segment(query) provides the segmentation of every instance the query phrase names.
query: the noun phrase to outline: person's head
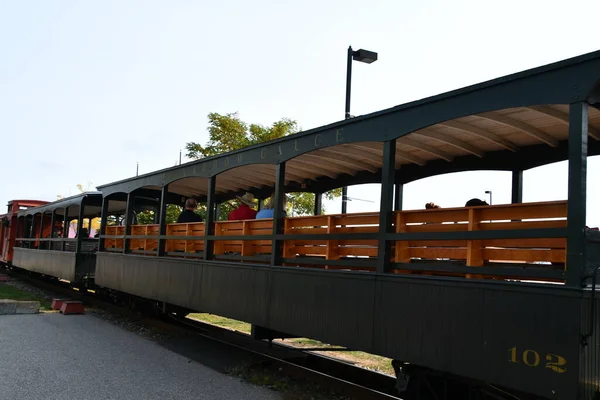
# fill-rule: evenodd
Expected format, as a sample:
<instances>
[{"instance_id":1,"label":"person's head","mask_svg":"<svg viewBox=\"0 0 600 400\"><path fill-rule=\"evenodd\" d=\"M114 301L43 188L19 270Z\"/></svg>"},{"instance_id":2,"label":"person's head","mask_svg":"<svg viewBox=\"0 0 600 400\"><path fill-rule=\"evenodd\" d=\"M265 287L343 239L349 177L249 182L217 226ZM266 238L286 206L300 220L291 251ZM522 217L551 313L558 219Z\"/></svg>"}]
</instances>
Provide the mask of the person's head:
<instances>
[{"instance_id":1,"label":"person's head","mask_svg":"<svg viewBox=\"0 0 600 400\"><path fill-rule=\"evenodd\" d=\"M440 206L435 204L436 203L430 202L428 203L426 203L425 208L428 209L437 209L441 208Z\"/></svg>"},{"instance_id":2,"label":"person's head","mask_svg":"<svg viewBox=\"0 0 600 400\"><path fill-rule=\"evenodd\" d=\"M246 205L250 207L252 207L256 205L254 201L254 195L251 193L247 192L242 196L236 196L236 197L241 203Z\"/></svg>"},{"instance_id":3,"label":"person's head","mask_svg":"<svg viewBox=\"0 0 600 400\"><path fill-rule=\"evenodd\" d=\"M489 204L485 201L481 200L477 198L473 198L466 202L465 207L480 206L485 206Z\"/></svg>"},{"instance_id":4,"label":"person's head","mask_svg":"<svg viewBox=\"0 0 600 400\"><path fill-rule=\"evenodd\" d=\"M196 199L192 198L188 198L185 203L185 209L188 210L195 211L197 207L197 203Z\"/></svg>"},{"instance_id":5,"label":"person's head","mask_svg":"<svg viewBox=\"0 0 600 400\"><path fill-rule=\"evenodd\" d=\"M265 204L265 208L267 209L271 209L274 208L275 196L275 194L273 193L270 198L267 204ZM285 210L287 206L287 197L284 193L283 197L282 208Z\"/></svg>"}]
</instances>

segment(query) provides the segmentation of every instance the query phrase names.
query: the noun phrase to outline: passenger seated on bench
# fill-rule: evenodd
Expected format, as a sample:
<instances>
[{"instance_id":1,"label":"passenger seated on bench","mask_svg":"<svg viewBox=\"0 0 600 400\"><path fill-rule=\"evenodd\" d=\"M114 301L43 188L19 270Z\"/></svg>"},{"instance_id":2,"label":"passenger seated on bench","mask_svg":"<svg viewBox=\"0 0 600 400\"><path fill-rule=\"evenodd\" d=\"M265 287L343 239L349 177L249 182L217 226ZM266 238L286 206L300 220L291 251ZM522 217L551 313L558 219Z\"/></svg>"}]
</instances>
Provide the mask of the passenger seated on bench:
<instances>
[{"instance_id":1,"label":"passenger seated on bench","mask_svg":"<svg viewBox=\"0 0 600 400\"><path fill-rule=\"evenodd\" d=\"M255 206L254 200L254 196L250 193L246 193L242 196L235 196L241 202L238 208L230 212L228 216L228 220L242 220L255 219L256 217L257 211L251 208Z\"/></svg>"},{"instance_id":2,"label":"passenger seated on bench","mask_svg":"<svg viewBox=\"0 0 600 400\"><path fill-rule=\"evenodd\" d=\"M470 200L465 204L465 207L481 206L485 206L489 205L487 202L476 198L474 198Z\"/></svg>"},{"instance_id":3,"label":"passenger seated on bench","mask_svg":"<svg viewBox=\"0 0 600 400\"><path fill-rule=\"evenodd\" d=\"M274 218L274 196L273 194L266 205L265 203L265 208L259 211L256 216L256 219L259 219ZM283 195L283 216L286 216L287 196Z\"/></svg>"},{"instance_id":4,"label":"passenger seated on bench","mask_svg":"<svg viewBox=\"0 0 600 400\"><path fill-rule=\"evenodd\" d=\"M178 218L176 223L184 223L201 222L203 221L202 217L195 212L197 205L197 201L192 198L188 198L185 203L185 208Z\"/></svg>"}]
</instances>

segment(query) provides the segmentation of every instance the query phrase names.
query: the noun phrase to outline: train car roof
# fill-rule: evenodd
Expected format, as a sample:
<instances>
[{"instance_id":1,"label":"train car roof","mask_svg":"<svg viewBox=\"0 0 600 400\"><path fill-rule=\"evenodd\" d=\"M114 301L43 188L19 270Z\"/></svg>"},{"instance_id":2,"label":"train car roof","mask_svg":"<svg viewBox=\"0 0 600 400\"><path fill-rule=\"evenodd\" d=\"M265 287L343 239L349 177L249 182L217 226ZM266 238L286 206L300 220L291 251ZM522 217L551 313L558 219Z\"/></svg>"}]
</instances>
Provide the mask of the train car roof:
<instances>
[{"instance_id":1,"label":"train car roof","mask_svg":"<svg viewBox=\"0 0 600 400\"><path fill-rule=\"evenodd\" d=\"M206 195L208 178L216 175L216 194L222 198L230 198L244 190L260 195L269 195L274 185L276 164L286 161L285 191L301 191L322 192L339 187L357 184L379 182L381 177L383 142L396 138L396 183L405 183L431 176L453 172L477 170L523 170L568 159L569 104L579 102L589 103L589 134L588 155L600 155L600 51L587 54L358 117L334 123L235 151L99 186L104 195L127 193L141 189L156 191L168 184L170 193L201 198Z\"/></svg>"},{"instance_id":2,"label":"train car roof","mask_svg":"<svg viewBox=\"0 0 600 400\"><path fill-rule=\"evenodd\" d=\"M102 193L97 191L92 192L86 192L65 198L60 199L43 205L22 210L17 213L19 217L38 214L39 213L49 213L54 211L58 215L64 215L64 210L67 206L71 208L68 213L69 217L78 217L78 209L84 200L86 201L86 214L93 215L97 214L101 211L102 201Z\"/></svg>"}]
</instances>

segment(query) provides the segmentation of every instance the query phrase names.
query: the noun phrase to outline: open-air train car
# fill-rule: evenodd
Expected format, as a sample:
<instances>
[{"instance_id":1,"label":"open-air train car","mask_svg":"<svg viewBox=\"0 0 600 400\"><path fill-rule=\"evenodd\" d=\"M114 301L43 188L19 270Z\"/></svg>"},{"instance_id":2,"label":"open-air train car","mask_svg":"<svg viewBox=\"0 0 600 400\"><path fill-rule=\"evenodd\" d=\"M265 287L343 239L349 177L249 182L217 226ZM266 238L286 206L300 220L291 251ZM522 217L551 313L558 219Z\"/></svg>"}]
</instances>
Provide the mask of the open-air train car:
<instances>
[{"instance_id":1,"label":"open-air train car","mask_svg":"<svg viewBox=\"0 0 600 400\"><path fill-rule=\"evenodd\" d=\"M13 265L19 268L45 275L72 282L76 285L83 287L87 287L93 282L98 240L91 235L92 220L99 218L102 204L102 195L98 192L88 192L17 212L16 224L17 236L14 248Z\"/></svg>"},{"instance_id":2,"label":"open-air train car","mask_svg":"<svg viewBox=\"0 0 600 400\"><path fill-rule=\"evenodd\" d=\"M244 149L101 186L105 212L115 198L128 203L124 227L103 227L97 260L96 283L101 286L189 309L218 314L252 323L256 337L277 336L278 332L320 340L394 358L400 383L407 384L405 398L441 398L476 391L481 395L532 397L554 399L598 399L600 389L600 301L591 282L599 264L597 233L586 229L587 156L600 154L600 51L393 108L336 123ZM214 221L215 204L247 191L262 199L274 194L275 204L280 204L285 192L307 191L319 196L333 188L364 183L381 183L380 212L286 218L277 206L274 219L239 221ZM513 172L512 204L432 210L400 210L403 184L434 175L472 170L500 170ZM568 200L522 204L522 173L528 169L564 160L569 162ZM171 198L195 197L207 204L207 221L193 224L166 224L166 207ZM133 204L139 192L161 203L157 224L132 225Z\"/></svg>"}]
</instances>

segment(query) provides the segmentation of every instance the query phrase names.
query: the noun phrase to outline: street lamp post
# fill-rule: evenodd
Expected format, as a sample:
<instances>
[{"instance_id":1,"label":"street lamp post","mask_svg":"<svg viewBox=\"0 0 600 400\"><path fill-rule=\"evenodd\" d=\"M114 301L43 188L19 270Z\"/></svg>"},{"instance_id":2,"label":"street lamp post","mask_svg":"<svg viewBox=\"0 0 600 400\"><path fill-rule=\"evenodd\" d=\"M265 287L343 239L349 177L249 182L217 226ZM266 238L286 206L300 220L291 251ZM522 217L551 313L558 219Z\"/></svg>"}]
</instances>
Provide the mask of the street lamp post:
<instances>
[{"instance_id":1,"label":"street lamp post","mask_svg":"<svg viewBox=\"0 0 600 400\"><path fill-rule=\"evenodd\" d=\"M492 205L492 192L493 191L489 190L484 192L487 194L489 194L489 200L490 198L489 205Z\"/></svg>"},{"instance_id":2,"label":"street lamp post","mask_svg":"<svg viewBox=\"0 0 600 400\"><path fill-rule=\"evenodd\" d=\"M362 49L355 51L354 52L351 46L348 48L347 63L347 73L346 90L345 113L345 119L351 118L350 111L351 86L352 64L352 60L363 62L369 64L377 60L378 54L374 52ZM344 186L342 189L342 214L345 214L347 210L348 191L348 187Z\"/></svg>"}]
</instances>

